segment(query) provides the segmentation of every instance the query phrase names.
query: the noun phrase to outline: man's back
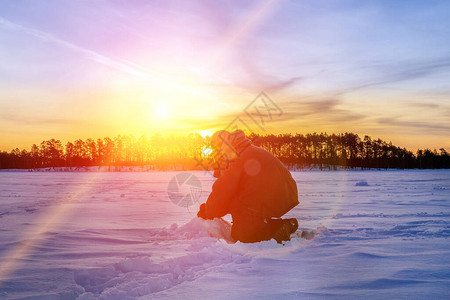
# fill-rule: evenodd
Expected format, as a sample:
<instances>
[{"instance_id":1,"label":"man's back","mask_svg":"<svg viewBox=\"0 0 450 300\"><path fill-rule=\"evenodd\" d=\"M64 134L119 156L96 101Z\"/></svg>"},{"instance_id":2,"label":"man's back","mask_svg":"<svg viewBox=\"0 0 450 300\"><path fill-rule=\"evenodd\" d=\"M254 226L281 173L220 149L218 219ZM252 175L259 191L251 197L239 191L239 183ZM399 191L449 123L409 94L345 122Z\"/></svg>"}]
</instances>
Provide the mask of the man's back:
<instances>
[{"instance_id":1,"label":"man's back","mask_svg":"<svg viewBox=\"0 0 450 300\"><path fill-rule=\"evenodd\" d=\"M232 214L233 218L243 216L249 213L255 214L262 218L280 217L298 204L298 196L296 183L289 172L277 158L267 151L255 146L249 144L239 152L237 156L214 184L210 195L206 204L206 214L208 218L220 217L228 213Z\"/></svg>"},{"instance_id":2,"label":"man's back","mask_svg":"<svg viewBox=\"0 0 450 300\"><path fill-rule=\"evenodd\" d=\"M280 217L298 204L298 195L296 183L289 172L280 161L269 152L256 146L250 145L244 149L230 166L230 174L223 174L226 176L237 176L240 178L237 192L231 204L230 211L233 216L240 214L246 210L250 210L264 218L276 217Z\"/></svg>"}]
</instances>

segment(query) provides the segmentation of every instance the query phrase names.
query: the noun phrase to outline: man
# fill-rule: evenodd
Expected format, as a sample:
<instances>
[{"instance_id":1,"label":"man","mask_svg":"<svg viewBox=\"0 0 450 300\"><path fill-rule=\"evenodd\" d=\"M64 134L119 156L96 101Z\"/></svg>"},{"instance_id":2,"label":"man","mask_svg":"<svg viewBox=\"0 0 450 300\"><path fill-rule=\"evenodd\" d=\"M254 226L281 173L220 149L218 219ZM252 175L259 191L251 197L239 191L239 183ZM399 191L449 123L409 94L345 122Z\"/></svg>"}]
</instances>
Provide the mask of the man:
<instances>
[{"instance_id":1,"label":"man","mask_svg":"<svg viewBox=\"0 0 450 300\"><path fill-rule=\"evenodd\" d=\"M298 229L298 223L296 219L278 219L299 203L296 183L287 169L277 158L267 151L253 145L246 137L243 131L238 130L231 133L224 131L218 131L212 136L211 141L217 161L217 165L214 174L218 178L214 184L206 203L201 205L197 216L206 219L213 219L231 213L233 221L231 235L235 240L248 243L274 239L279 243L290 240L290 235Z\"/></svg>"}]
</instances>

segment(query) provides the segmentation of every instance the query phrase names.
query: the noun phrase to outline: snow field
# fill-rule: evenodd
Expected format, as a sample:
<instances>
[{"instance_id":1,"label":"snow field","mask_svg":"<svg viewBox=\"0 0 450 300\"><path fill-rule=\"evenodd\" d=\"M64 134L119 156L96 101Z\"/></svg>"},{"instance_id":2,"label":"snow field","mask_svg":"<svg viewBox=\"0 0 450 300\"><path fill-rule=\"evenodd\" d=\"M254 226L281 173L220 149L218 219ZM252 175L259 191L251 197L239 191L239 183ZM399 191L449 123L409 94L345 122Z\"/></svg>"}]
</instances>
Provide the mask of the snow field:
<instances>
[{"instance_id":1,"label":"snow field","mask_svg":"<svg viewBox=\"0 0 450 300\"><path fill-rule=\"evenodd\" d=\"M76 172L0 173L0 265L10 265L7 277L0 285L0 299L154 299L245 298L364 299L402 298L415 299L445 298L449 296L450 276L450 171L424 171L380 171L292 172L299 189L300 205L286 216L298 218L300 227L310 235L311 239L295 238L283 246L271 241L254 244L229 244L208 235L215 225L195 218L197 206L188 209L174 205L167 196L167 182L179 172L141 172L116 173ZM193 172L202 182L201 202L205 202L214 179L204 172Z\"/></svg>"}]
</instances>

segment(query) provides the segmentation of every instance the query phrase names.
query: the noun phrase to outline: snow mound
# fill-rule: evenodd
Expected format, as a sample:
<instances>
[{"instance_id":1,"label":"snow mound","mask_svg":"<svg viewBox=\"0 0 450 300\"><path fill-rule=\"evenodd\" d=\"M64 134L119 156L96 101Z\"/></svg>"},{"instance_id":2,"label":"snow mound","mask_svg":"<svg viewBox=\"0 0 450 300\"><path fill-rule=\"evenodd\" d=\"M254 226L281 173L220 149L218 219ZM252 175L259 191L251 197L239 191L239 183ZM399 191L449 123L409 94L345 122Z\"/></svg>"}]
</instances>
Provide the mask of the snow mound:
<instances>
[{"instance_id":1,"label":"snow mound","mask_svg":"<svg viewBox=\"0 0 450 300\"><path fill-rule=\"evenodd\" d=\"M181 234L190 239L194 238L207 237L212 237L225 240L229 243L235 243L231 237L231 225L224 221L223 219L217 218L213 220L206 220L199 218L193 218L190 222L181 227L176 231Z\"/></svg>"},{"instance_id":2,"label":"snow mound","mask_svg":"<svg viewBox=\"0 0 450 300\"><path fill-rule=\"evenodd\" d=\"M368 181L360 181L356 183L355 186L368 186L370 185L366 182Z\"/></svg>"},{"instance_id":3,"label":"snow mound","mask_svg":"<svg viewBox=\"0 0 450 300\"><path fill-rule=\"evenodd\" d=\"M206 237L210 237L209 230L209 226L216 226L209 220L205 220L198 218L194 218L186 224L176 229L176 233L185 237L189 239L199 238Z\"/></svg>"},{"instance_id":4,"label":"snow mound","mask_svg":"<svg viewBox=\"0 0 450 300\"><path fill-rule=\"evenodd\" d=\"M147 255L126 258L108 266L99 268L83 269L75 271L74 278L76 283L85 289L85 293L81 294L79 299L133 299L137 297L149 295L166 290L183 283L193 281L211 271L223 268L230 264L232 269L241 264L251 261L251 257L242 253L238 253L231 248L223 247L224 243L215 237L211 237L211 232L220 232L223 228L214 220L204 220L195 218L186 224L180 227L174 224L167 231L173 230L171 240L177 243L179 250L170 257L161 256L155 259Z\"/></svg>"},{"instance_id":5,"label":"snow mound","mask_svg":"<svg viewBox=\"0 0 450 300\"><path fill-rule=\"evenodd\" d=\"M302 229L300 235L300 237L305 239L308 240L312 240L317 236L327 231L327 229L325 226L321 226L311 230L306 229Z\"/></svg>"},{"instance_id":6,"label":"snow mound","mask_svg":"<svg viewBox=\"0 0 450 300\"><path fill-rule=\"evenodd\" d=\"M230 263L237 264L248 262L250 259L237 254L233 254L228 250L220 247L216 247L209 245L198 251L192 251L184 253L184 255L158 262L147 256L127 258L108 267L83 270L76 271L74 277L76 283L84 288L86 292L79 297L82 299L89 299L90 295L100 299L133 299L140 296L148 295L171 288L187 281L192 281L200 277L212 269L220 268Z\"/></svg>"}]
</instances>

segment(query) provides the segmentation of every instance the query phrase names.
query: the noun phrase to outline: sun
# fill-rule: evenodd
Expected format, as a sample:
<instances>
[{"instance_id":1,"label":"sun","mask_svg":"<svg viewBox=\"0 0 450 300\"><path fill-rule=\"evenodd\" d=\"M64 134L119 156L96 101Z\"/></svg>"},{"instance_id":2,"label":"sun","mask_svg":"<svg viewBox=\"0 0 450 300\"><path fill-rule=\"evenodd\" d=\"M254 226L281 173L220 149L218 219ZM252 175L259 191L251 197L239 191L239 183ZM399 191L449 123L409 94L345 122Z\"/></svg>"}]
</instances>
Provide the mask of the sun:
<instances>
[{"instance_id":1,"label":"sun","mask_svg":"<svg viewBox=\"0 0 450 300\"><path fill-rule=\"evenodd\" d=\"M158 117L160 119L168 119L170 115L170 110L167 104L163 103L158 103L155 108L155 112L154 112L157 118Z\"/></svg>"}]
</instances>

